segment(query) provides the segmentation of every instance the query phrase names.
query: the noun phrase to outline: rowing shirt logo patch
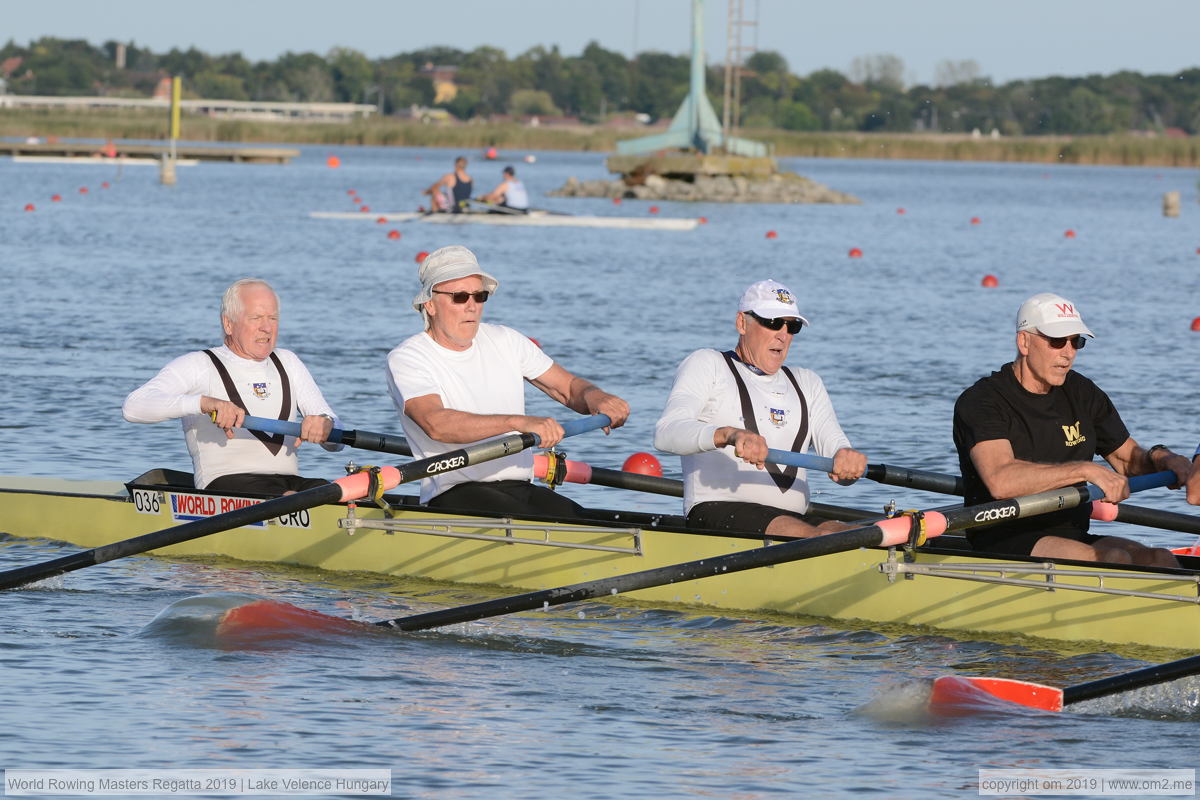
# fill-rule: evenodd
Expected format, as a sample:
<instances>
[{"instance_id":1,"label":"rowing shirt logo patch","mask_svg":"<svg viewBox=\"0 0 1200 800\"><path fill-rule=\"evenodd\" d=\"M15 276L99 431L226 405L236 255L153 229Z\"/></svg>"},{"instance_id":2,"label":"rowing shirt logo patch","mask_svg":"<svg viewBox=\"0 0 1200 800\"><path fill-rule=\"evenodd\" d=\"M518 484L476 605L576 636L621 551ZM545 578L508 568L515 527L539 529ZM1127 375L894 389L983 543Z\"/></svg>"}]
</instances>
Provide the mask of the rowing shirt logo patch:
<instances>
[{"instance_id":1,"label":"rowing shirt logo patch","mask_svg":"<svg viewBox=\"0 0 1200 800\"><path fill-rule=\"evenodd\" d=\"M1073 425L1065 425L1061 426L1064 433L1066 447L1073 447L1082 444L1086 441L1086 437L1082 436L1080 432L1081 423L1078 421Z\"/></svg>"},{"instance_id":2,"label":"rowing shirt logo patch","mask_svg":"<svg viewBox=\"0 0 1200 800\"><path fill-rule=\"evenodd\" d=\"M253 394L260 399L267 399L270 395L268 384L265 382L256 382L252 384Z\"/></svg>"},{"instance_id":3,"label":"rowing shirt logo patch","mask_svg":"<svg viewBox=\"0 0 1200 800\"><path fill-rule=\"evenodd\" d=\"M774 290L778 302L787 305L794 305L795 303L790 291L784 288L778 288Z\"/></svg>"},{"instance_id":4,"label":"rowing shirt logo patch","mask_svg":"<svg viewBox=\"0 0 1200 800\"><path fill-rule=\"evenodd\" d=\"M771 423L776 427L783 427L787 424L786 417L786 410L783 409L769 408L769 418Z\"/></svg>"}]
</instances>

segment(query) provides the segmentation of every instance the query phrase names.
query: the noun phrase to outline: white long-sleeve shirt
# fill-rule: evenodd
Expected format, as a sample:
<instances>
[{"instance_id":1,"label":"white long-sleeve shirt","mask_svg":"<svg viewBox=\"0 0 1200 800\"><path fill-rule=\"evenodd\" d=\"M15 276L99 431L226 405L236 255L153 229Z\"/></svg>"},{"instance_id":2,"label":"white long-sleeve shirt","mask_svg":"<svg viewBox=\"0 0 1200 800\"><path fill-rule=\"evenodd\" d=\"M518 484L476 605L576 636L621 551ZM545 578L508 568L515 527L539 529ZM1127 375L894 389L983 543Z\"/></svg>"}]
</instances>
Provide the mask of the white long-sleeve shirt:
<instances>
[{"instance_id":1,"label":"white long-sleeve shirt","mask_svg":"<svg viewBox=\"0 0 1200 800\"><path fill-rule=\"evenodd\" d=\"M187 448L192 459L196 487L202 489L219 476L242 473L299 475L295 437L285 437L283 446L275 455L247 429L235 428L232 440L200 410L203 395L229 400L223 381L211 361L203 351L194 351L172 360L149 381L131 393L124 402L122 412L127 422L154 423L181 418ZM269 358L259 361L239 357L223 345L211 350L228 370L249 415L278 419L281 410L282 390L281 379L274 364ZM291 399L288 421L298 416L325 415L333 416L335 428L341 425L309 372L297 356L289 350L275 349L290 381ZM321 446L330 451L342 450L343 445L326 443Z\"/></svg>"},{"instance_id":2,"label":"white long-sleeve shirt","mask_svg":"<svg viewBox=\"0 0 1200 800\"><path fill-rule=\"evenodd\" d=\"M654 445L660 451L680 455L684 476L685 514L696 504L709 501L752 502L805 514L808 510L810 493L805 470L799 470L791 487L783 492L767 472L736 458L733 448L717 448L712 438L719 427L746 428L737 384L722 354L709 348L693 352L680 364L664 410L656 426ZM811 447L821 456L830 457L850 443L839 424L820 376L808 369L792 369L806 402L808 411L808 432L800 448L794 448L795 439L802 423L800 398L782 369L773 375L757 375L741 363L734 361L749 393L758 430L771 448L804 452Z\"/></svg>"}]
</instances>

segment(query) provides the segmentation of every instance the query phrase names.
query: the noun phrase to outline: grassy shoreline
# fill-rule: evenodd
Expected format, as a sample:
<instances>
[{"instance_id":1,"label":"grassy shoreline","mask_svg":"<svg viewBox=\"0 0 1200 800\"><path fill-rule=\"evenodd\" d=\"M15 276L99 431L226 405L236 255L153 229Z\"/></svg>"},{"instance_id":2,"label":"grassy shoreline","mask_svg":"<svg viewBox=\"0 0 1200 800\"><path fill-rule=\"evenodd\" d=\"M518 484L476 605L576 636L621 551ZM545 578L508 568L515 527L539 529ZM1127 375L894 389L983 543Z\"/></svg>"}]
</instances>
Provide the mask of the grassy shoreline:
<instances>
[{"instance_id":1,"label":"grassy shoreline","mask_svg":"<svg viewBox=\"0 0 1200 800\"><path fill-rule=\"evenodd\" d=\"M955 134L872 134L852 132L793 132L770 129L743 131L743 135L768 143L778 157L863 158L1049 163L1175 167L1200 167L1200 137L1178 138L1131 136L1026 137L978 138ZM183 138L194 141L331 145L365 145L483 149L491 144L503 149L611 152L619 141L645 132L594 126L536 127L514 124L473 123L449 125L429 125L387 118L377 118L344 123L268 122L192 117L183 117ZM0 111L0 137L48 136L107 139L163 139L166 125L163 114L146 112L66 112L58 110L6 110Z\"/></svg>"}]
</instances>

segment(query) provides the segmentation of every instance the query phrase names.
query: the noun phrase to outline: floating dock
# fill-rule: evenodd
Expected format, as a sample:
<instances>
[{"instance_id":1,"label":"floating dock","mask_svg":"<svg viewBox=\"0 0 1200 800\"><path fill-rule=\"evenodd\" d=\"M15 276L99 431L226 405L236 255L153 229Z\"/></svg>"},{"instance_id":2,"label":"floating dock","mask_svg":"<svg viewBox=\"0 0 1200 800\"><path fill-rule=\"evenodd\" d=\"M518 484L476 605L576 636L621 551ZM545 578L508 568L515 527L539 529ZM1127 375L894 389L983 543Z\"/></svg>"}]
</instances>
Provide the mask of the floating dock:
<instances>
[{"instance_id":1,"label":"floating dock","mask_svg":"<svg viewBox=\"0 0 1200 800\"><path fill-rule=\"evenodd\" d=\"M300 155L300 150L289 148L241 147L179 145L176 149L177 159L184 160L218 162L273 164L285 164ZM46 143L0 142L0 156L24 157L85 158L103 156L107 146L94 143ZM159 160L169 153L168 145L134 144L115 144L117 158Z\"/></svg>"}]
</instances>

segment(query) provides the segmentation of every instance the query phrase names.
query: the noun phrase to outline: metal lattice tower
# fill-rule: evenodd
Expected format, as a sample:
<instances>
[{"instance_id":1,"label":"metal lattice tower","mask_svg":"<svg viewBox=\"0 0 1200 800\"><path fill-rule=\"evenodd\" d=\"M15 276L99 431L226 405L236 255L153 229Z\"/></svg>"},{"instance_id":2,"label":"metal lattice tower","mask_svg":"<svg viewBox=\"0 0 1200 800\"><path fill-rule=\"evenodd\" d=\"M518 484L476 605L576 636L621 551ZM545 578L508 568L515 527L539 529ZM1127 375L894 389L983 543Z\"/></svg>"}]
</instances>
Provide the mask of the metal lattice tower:
<instances>
[{"instance_id":1,"label":"metal lattice tower","mask_svg":"<svg viewBox=\"0 0 1200 800\"><path fill-rule=\"evenodd\" d=\"M747 19L745 15L745 0L729 0L728 5L727 34L727 47L726 51L722 135L726 141L736 139L740 124L741 84L742 70L746 57L757 51L757 0L755 0L755 18ZM746 28L754 28L755 45L743 45L743 35Z\"/></svg>"}]
</instances>

